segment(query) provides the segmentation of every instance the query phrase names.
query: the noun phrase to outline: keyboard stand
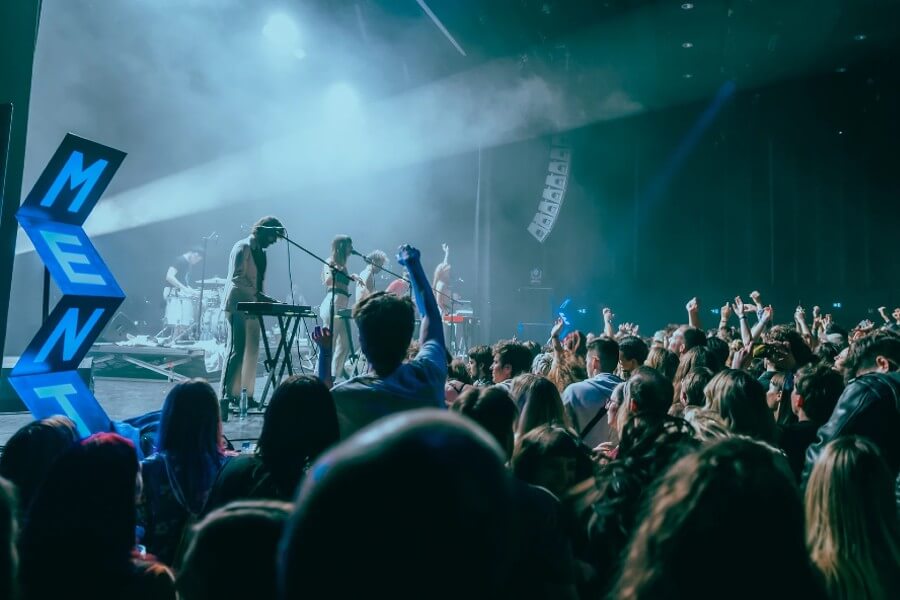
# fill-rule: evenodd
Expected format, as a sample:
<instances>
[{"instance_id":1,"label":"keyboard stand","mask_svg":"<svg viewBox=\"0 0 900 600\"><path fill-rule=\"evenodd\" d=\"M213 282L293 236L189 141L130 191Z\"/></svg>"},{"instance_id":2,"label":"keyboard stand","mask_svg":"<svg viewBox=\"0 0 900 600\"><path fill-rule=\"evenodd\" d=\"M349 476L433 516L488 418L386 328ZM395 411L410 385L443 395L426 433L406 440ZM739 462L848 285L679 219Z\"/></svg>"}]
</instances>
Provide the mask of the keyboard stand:
<instances>
[{"instance_id":1,"label":"keyboard stand","mask_svg":"<svg viewBox=\"0 0 900 600\"><path fill-rule=\"evenodd\" d=\"M302 315L276 315L281 335L273 357L265 327L263 315L258 315L266 358L264 363L267 373L266 382L260 400L260 411L264 410L269 392L273 392L283 379L286 371L288 378L294 374L291 353L291 349L297 335Z\"/></svg>"}]
</instances>

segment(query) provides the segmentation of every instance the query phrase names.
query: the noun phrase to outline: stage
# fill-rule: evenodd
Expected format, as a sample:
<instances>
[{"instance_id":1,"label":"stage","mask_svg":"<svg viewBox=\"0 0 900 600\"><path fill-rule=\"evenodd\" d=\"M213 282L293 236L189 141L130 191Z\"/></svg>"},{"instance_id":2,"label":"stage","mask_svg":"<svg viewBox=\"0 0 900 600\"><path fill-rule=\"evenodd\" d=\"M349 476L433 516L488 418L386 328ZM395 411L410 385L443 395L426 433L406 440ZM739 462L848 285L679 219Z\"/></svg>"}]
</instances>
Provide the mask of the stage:
<instances>
[{"instance_id":1,"label":"stage","mask_svg":"<svg viewBox=\"0 0 900 600\"><path fill-rule=\"evenodd\" d=\"M94 386L95 395L100 403L111 419L120 420L140 415L161 408L167 393L176 382L145 380L123 380L95 377ZM239 450L242 440L257 440L262 426L262 415L250 415L242 422L233 414L227 423L223 423L223 433ZM0 446L5 445L7 441L18 429L32 420L30 412L0 414ZM265 383L265 379L260 376L257 380L257 390L262 390ZM213 382L214 388L218 384Z\"/></svg>"}]
</instances>

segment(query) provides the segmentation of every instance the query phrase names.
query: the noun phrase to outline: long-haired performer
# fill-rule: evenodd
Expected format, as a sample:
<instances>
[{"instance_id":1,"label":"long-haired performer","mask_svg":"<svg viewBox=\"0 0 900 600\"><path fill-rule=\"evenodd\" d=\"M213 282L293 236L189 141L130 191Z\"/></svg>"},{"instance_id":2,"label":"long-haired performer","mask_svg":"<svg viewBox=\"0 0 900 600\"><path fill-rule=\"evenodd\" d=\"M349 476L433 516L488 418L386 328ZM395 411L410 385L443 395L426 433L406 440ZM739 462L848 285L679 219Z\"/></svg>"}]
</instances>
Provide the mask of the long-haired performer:
<instances>
[{"instance_id":1,"label":"long-haired performer","mask_svg":"<svg viewBox=\"0 0 900 600\"><path fill-rule=\"evenodd\" d=\"M258 318L236 311L238 302L276 302L263 293L267 261L265 249L275 243L285 231L281 222L275 217L268 216L260 219L252 227L250 236L236 242L230 253L227 284L225 290L225 315L227 326L227 339L228 355L221 381L221 389L223 409L227 409L229 402L239 398L242 388L246 388L250 399L254 395L259 348L260 328Z\"/></svg>"},{"instance_id":2,"label":"long-haired performer","mask_svg":"<svg viewBox=\"0 0 900 600\"><path fill-rule=\"evenodd\" d=\"M333 344L332 375L335 380L341 377L346 377L345 364L349 354L350 346L348 322L344 319L338 320L338 314L348 309L350 296L349 287L350 282L358 278L354 275L349 274L347 267L347 261L353 250L352 239L346 235L337 235L333 240L331 246L331 254L328 261L328 265L323 266L322 281L326 291L326 295L320 306L320 316L325 326L331 327L332 305L335 312L335 322L333 326ZM334 273L334 281L331 274Z\"/></svg>"}]
</instances>

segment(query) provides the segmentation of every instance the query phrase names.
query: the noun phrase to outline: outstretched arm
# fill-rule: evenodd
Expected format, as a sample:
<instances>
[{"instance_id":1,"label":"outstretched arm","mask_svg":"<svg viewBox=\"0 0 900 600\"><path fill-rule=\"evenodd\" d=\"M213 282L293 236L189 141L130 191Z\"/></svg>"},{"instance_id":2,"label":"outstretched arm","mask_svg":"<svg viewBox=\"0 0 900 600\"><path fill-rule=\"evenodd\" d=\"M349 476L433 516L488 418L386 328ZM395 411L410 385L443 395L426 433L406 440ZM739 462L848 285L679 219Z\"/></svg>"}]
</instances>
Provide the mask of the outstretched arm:
<instances>
[{"instance_id":1,"label":"outstretched arm","mask_svg":"<svg viewBox=\"0 0 900 600\"><path fill-rule=\"evenodd\" d=\"M421 264L419 250L408 245L400 246L397 258L399 263L406 268L410 276L411 290L421 317L420 337L419 341L421 345L428 341L434 340L445 346L443 330L440 313L435 297Z\"/></svg>"},{"instance_id":2,"label":"outstretched arm","mask_svg":"<svg viewBox=\"0 0 900 600\"><path fill-rule=\"evenodd\" d=\"M700 306L698 299L694 297L686 304L686 308L689 318L689 326L702 329L701 321L699 316Z\"/></svg>"},{"instance_id":3,"label":"outstretched arm","mask_svg":"<svg viewBox=\"0 0 900 600\"><path fill-rule=\"evenodd\" d=\"M607 307L603 309L604 329L604 334L612 339L615 338L615 331L613 325L613 320L615 315L612 312L610 308Z\"/></svg>"},{"instance_id":4,"label":"outstretched arm","mask_svg":"<svg viewBox=\"0 0 900 600\"><path fill-rule=\"evenodd\" d=\"M753 311L752 305L745 304L740 296L736 296L733 306L734 313L738 316L742 342L745 347L750 345L752 338L752 333L747 321L746 314Z\"/></svg>"},{"instance_id":5,"label":"outstretched arm","mask_svg":"<svg viewBox=\"0 0 900 600\"><path fill-rule=\"evenodd\" d=\"M333 383L331 370L333 337L329 328L316 326L312 334L312 339L317 345L319 350L317 361L317 377L330 389Z\"/></svg>"}]
</instances>

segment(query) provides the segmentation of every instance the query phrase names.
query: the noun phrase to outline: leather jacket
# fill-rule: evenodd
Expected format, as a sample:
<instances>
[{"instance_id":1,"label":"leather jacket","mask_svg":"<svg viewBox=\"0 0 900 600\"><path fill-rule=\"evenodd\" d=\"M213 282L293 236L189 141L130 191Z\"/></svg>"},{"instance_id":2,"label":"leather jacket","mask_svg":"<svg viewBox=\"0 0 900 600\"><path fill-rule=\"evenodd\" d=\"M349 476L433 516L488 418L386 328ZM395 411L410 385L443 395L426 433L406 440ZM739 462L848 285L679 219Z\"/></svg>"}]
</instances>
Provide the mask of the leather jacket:
<instances>
[{"instance_id":1,"label":"leather jacket","mask_svg":"<svg viewBox=\"0 0 900 600\"><path fill-rule=\"evenodd\" d=\"M851 381L844 390L829 420L818 430L817 439L807 450L803 476L804 487L815 462L823 447L832 440L845 435L859 435L867 438L879 448L895 476L900 475L900 372L867 373ZM896 491L900 502L900 477L898 477Z\"/></svg>"}]
</instances>

